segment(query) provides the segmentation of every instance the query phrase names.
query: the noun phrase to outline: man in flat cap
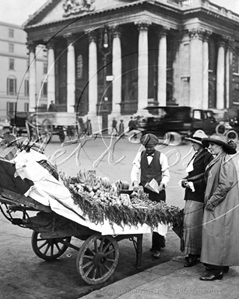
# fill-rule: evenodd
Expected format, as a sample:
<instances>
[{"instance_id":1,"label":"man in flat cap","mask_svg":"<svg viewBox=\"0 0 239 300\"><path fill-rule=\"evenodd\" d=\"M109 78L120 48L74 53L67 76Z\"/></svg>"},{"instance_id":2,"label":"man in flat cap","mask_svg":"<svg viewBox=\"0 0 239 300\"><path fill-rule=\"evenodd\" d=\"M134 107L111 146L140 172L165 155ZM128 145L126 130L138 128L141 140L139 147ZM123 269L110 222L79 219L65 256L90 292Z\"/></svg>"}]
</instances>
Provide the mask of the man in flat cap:
<instances>
[{"instance_id":1,"label":"man in flat cap","mask_svg":"<svg viewBox=\"0 0 239 300\"><path fill-rule=\"evenodd\" d=\"M131 180L133 188L137 189L142 185L144 192L148 194L150 200L158 202L166 200L166 196L165 189L170 178L168 161L166 155L155 149L158 143L158 139L155 135L148 133L150 134L143 135L140 141L145 148L142 152L138 152L133 162L133 165L131 173ZM156 232L153 232L152 241L152 248L150 249L153 253L153 258L160 258L160 250L165 247L165 237ZM154 192L149 186L154 181L154 188L156 184L156 189Z\"/></svg>"}]
</instances>

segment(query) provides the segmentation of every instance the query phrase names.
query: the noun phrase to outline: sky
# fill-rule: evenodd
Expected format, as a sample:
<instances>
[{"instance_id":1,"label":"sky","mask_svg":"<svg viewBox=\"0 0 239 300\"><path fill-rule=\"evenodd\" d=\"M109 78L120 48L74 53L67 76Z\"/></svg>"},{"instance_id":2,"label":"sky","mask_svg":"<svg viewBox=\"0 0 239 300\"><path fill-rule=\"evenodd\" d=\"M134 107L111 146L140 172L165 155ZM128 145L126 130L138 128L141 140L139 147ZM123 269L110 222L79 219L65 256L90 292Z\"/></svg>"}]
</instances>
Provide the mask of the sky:
<instances>
[{"instance_id":1,"label":"sky","mask_svg":"<svg viewBox=\"0 0 239 300\"><path fill-rule=\"evenodd\" d=\"M21 25L28 19L30 15L36 12L43 4L47 2L47 0L0 0L0 21L2 22L13 23L11 24Z\"/></svg>"},{"instance_id":2,"label":"sky","mask_svg":"<svg viewBox=\"0 0 239 300\"><path fill-rule=\"evenodd\" d=\"M47 2L47 0L0 0L0 21L4 22L11 23L18 25L22 25L28 18L31 14L35 13L43 4ZM239 14L239 0L208 0L211 2L216 4L227 8Z\"/></svg>"}]
</instances>

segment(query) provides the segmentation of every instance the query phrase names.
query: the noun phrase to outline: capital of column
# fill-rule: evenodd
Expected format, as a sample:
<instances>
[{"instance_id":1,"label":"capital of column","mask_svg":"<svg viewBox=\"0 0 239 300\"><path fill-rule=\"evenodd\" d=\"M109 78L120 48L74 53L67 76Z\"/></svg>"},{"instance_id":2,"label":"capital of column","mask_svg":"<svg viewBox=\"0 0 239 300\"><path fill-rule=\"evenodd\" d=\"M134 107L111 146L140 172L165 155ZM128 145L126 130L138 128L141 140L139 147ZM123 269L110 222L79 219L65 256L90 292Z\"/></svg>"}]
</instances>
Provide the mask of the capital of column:
<instances>
[{"instance_id":1,"label":"capital of column","mask_svg":"<svg viewBox=\"0 0 239 300\"><path fill-rule=\"evenodd\" d=\"M226 43L226 36L219 36L217 40L217 43L219 47L222 47L220 46L225 47Z\"/></svg>"},{"instance_id":2,"label":"capital of column","mask_svg":"<svg viewBox=\"0 0 239 300\"><path fill-rule=\"evenodd\" d=\"M151 22L147 21L138 21L134 23L136 24L134 25L137 25L138 30L141 31L148 31L149 26L152 24Z\"/></svg>"},{"instance_id":3,"label":"capital of column","mask_svg":"<svg viewBox=\"0 0 239 300\"><path fill-rule=\"evenodd\" d=\"M203 28L194 28L190 30L189 31L189 36L191 40L194 39L198 39L203 40L203 38L205 31Z\"/></svg>"},{"instance_id":4,"label":"capital of column","mask_svg":"<svg viewBox=\"0 0 239 300\"><path fill-rule=\"evenodd\" d=\"M44 40L45 47L48 49L54 49L55 42L53 40L47 41L49 40Z\"/></svg>"},{"instance_id":5,"label":"capital of column","mask_svg":"<svg viewBox=\"0 0 239 300\"><path fill-rule=\"evenodd\" d=\"M167 35L170 29L169 27L162 27L158 33L158 37L160 38L163 37Z\"/></svg>"},{"instance_id":6,"label":"capital of column","mask_svg":"<svg viewBox=\"0 0 239 300\"><path fill-rule=\"evenodd\" d=\"M27 46L30 52L35 52L36 48L36 43L35 43L31 41L30 40L27 44Z\"/></svg>"},{"instance_id":7,"label":"capital of column","mask_svg":"<svg viewBox=\"0 0 239 300\"><path fill-rule=\"evenodd\" d=\"M75 40L75 36L73 34L69 33L70 34L66 34L62 36L66 39L67 43L68 46L74 42Z\"/></svg>"},{"instance_id":8,"label":"capital of column","mask_svg":"<svg viewBox=\"0 0 239 300\"><path fill-rule=\"evenodd\" d=\"M225 42L228 47L232 47L235 41L235 39L230 36L224 36L224 38Z\"/></svg>"},{"instance_id":9,"label":"capital of column","mask_svg":"<svg viewBox=\"0 0 239 300\"><path fill-rule=\"evenodd\" d=\"M96 32L93 30L86 30L85 33L88 37L89 42L96 42L96 38L97 40L96 36Z\"/></svg>"},{"instance_id":10,"label":"capital of column","mask_svg":"<svg viewBox=\"0 0 239 300\"><path fill-rule=\"evenodd\" d=\"M203 34L203 39L205 42L209 40L210 36L212 35L212 31L208 30L205 30Z\"/></svg>"},{"instance_id":11,"label":"capital of column","mask_svg":"<svg viewBox=\"0 0 239 300\"><path fill-rule=\"evenodd\" d=\"M112 33L113 38L117 38L118 36L118 39L121 35L121 27L118 25L113 26L111 27Z\"/></svg>"}]
</instances>

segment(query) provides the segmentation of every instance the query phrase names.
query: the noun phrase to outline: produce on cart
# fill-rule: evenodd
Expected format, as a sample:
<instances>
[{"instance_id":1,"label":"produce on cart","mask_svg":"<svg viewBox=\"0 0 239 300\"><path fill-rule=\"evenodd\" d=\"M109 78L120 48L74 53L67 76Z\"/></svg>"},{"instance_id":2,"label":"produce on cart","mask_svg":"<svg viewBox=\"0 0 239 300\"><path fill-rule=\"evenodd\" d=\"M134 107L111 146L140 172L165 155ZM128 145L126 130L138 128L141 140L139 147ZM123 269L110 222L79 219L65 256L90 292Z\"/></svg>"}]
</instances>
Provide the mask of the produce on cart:
<instances>
[{"instance_id":1,"label":"produce on cart","mask_svg":"<svg viewBox=\"0 0 239 300\"><path fill-rule=\"evenodd\" d=\"M95 172L82 170L73 178L63 172L59 173L40 149L34 144L28 143L15 144L13 158L9 159L3 156L0 160L0 180L1 194L0 201L6 208L1 207L3 214L13 223L33 230L32 241L32 247L37 256L46 260L58 259L69 247L79 250L76 263L78 272L87 284L97 284L105 282L113 273L117 265L119 257L119 248L117 242L125 238L132 239L136 252L136 264L139 268L142 251L142 235L153 230L165 235L170 224L175 226L182 223L182 215L180 209L176 207L150 201L145 193L130 191L128 184L119 180L112 184L108 177L97 177ZM72 235L84 241L83 245L79 248L70 243ZM12 217L12 213L21 211L23 215L22 219ZM38 212L34 217L27 214L30 210Z\"/></svg>"}]
</instances>

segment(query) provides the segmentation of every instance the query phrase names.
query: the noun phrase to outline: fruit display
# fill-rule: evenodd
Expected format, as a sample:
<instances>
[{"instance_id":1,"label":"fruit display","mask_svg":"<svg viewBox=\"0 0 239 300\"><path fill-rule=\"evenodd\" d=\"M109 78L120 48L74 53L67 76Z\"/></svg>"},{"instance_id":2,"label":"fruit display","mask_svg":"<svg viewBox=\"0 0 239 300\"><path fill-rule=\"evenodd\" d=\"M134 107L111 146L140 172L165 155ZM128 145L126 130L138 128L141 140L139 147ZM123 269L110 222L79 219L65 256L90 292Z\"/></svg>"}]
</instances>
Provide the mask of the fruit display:
<instances>
[{"instance_id":1,"label":"fruit display","mask_svg":"<svg viewBox=\"0 0 239 300\"><path fill-rule=\"evenodd\" d=\"M103 224L104 220L108 220L112 225L115 223L123 228L126 225L133 226L137 226L145 224L149 225L153 229L158 226L159 223L170 224L176 226L182 222L182 211L177 207L168 205L162 201L158 202L151 201L148 197L148 195L142 191L126 191L130 184L119 180L114 183L111 183L108 177L97 177L94 172L88 171L80 171L75 178L68 176L64 173L60 173L60 177L64 184L70 191L75 204L77 204L83 212L84 216L87 215L90 221L96 224Z\"/></svg>"}]
</instances>

